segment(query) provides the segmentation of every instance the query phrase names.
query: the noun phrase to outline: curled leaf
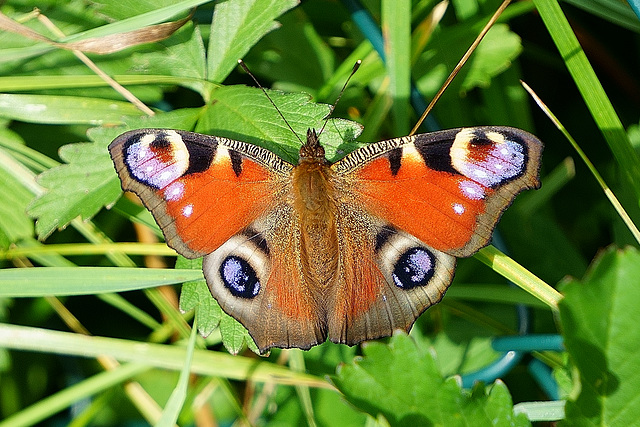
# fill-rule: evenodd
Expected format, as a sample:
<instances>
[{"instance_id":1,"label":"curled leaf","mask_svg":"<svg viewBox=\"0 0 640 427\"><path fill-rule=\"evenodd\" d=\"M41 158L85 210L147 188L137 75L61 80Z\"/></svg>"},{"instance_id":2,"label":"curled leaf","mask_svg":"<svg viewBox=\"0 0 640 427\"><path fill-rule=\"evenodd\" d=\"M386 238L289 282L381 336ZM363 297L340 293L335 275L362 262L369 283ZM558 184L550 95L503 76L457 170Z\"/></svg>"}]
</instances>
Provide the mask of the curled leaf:
<instances>
[{"instance_id":1,"label":"curled leaf","mask_svg":"<svg viewBox=\"0 0 640 427\"><path fill-rule=\"evenodd\" d=\"M193 15L193 11L186 17L182 19L144 27L139 29L121 33L113 34L65 43L53 40L11 19L0 11L0 30L12 32L34 40L43 42L61 49L82 51L86 53L107 54L114 53L130 47L142 44L156 42L167 38L189 21Z\"/></svg>"}]
</instances>

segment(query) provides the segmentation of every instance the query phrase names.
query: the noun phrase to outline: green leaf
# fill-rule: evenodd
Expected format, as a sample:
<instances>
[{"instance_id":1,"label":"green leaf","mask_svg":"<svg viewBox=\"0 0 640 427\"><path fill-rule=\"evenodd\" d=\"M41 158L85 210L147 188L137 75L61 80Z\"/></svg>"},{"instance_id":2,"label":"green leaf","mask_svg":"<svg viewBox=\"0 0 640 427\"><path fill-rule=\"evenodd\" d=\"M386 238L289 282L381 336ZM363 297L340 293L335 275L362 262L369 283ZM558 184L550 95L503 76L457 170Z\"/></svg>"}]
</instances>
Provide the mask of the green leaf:
<instances>
[{"instance_id":1,"label":"green leaf","mask_svg":"<svg viewBox=\"0 0 640 427\"><path fill-rule=\"evenodd\" d=\"M180 295L179 307L181 312L185 313L191 310L195 310L195 317L199 333L204 337L209 336L214 329L219 326L221 317L225 315L217 302L212 296L204 279L200 279L193 281L185 282L182 287ZM187 269L202 270L202 259L189 260L183 257L178 257L176 264L176 269Z\"/></svg>"},{"instance_id":2,"label":"green leaf","mask_svg":"<svg viewBox=\"0 0 640 427\"><path fill-rule=\"evenodd\" d=\"M227 315L221 318L220 325L220 330L222 337L223 343L228 352L235 355L239 353L243 349L245 342L249 345L249 343L253 343L253 340L246 329L236 320L232 317Z\"/></svg>"},{"instance_id":3,"label":"green leaf","mask_svg":"<svg viewBox=\"0 0 640 427\"><path fill-rule=\"evenodd\" d=\"M113 166L104 142L72 144L64 146L60 149L60 157L68 163L44 172L39 177L38 182L49 190L34 201L29 207L28 211L31 216L37 218L36 231L39 237L43 239L50 235L55 229L64 227L75 218L80 216L84 219L89 219L105 206L114 202L121 192L120 184L115 174Z\"/></svg>"},{"instance_id":4,"label":"green leaf","mask_svg":"<svg viewBox=\"0 0 640 427\"><path fill-rule=\"evenodd\" d=\"M506 24L496 24L491 29L480 44L475 52L466 75L462 83L462 91L468 91L476 87L485 87L490 85L492 78L505 71L522 51L522 46L520 37L509 29Z\"/></svg>"},{"instance_id":5,"label":"green leaf","mask_svg":"<svg viewBox=\"0 0 640 427\"><path fill-rule=\"evenodd\" d=\"M638 307L640 303L640 253L635 247L622 250L611 248L598 256L583 279L569 281L563 288L565 296L559 307L566 349L580 373L581 391L576 400L568 402L566 408L566 424L571 425L635 425L640 417L640 408L636 403L640 398L640 360L637 356L637 344L640 340L640 311Z\"/></svg>"},{"instance_id":6,"label":"green leaf","mask_svg":"<svg viewBox=\"0 0 640 427\"><path fill-rule=\"evenodd\" d=\"M19 240L32 236L34 231L33 222L26 213L26 209L33 197L33 193L27 188L23 184L15 175L19 171L16 171L16 163L6 150L0 148L0 194L2 194L2 203L0 203L0 249L7 249L11 243L15 243Z\"/></svg>"},{"instance_id":7,"label":"green leaf","mask_svg":"<svg viewBox=\"0 0 640 427\"><path fill-rule=\"evenodd\" d=\"M284 94L277 91L268 91L270 97L297 134L299 139L291 131L261 90L242 86L228 86L217 89L214 93L214 100L198 124L196 131L203 133L226 137L247 142L267 148L291 163L297 163L300 140L305 140L307 129L311 128L320 129L323 124L323 120L329 112L329 105L311 103L307 94L299 93ZM321 141L327 150L327 156L331 161L334 157L344 155L344 150L352 150L353 146L344 143L354 139L361 133L361 127L356 123L339 119L330 119L321 136Z\"/></svg>"},{"instance_id":8,"label":"green leaf","mask_svg":"<svg viewBox=\"0 0 640 427\"><path fill-rule=\"evenodd\" d=\"M410 129L409 120L409 102L411 82L410 66L411 52L411 3L407 0L382 0L382 30L384 41L387 71L389 78L389 92L393 100L392 110L393 114L394 136L402 136L407 135Z\"/></svg>"},{"instance_id":9,"label":"green leaf","mask_svg":"<svg viewBox=\"0 0 640 427\"><path fill-rule=\"evenodd\" d=\"M124 116L139 116L143 113L128 102L72 96L35 95L24 94L0 94L0 117L32 123L59 124L90 124L94 125L107 124L121 124Z\"/></svg>"},{"instance_id":10,"label":"green leaf","mask_svg":"<svg viewBox=\"0 0 640 427\"><path fill-rule=\"evenodd\" d=\"M528 425L528 421L524 415L515 416L510 395L504 384L498 381L487 389L482 385L477 385L472 392L463 390L455 378L443 379L438 371L434 357L431 353L421 351L405 333L395 334L389 345L371 342L363 346L364 357L355 359L352 364L340 366L334 382L350 403L374 417L382 415L388 420L391 426L438 425L456 426L479 425Z\"/></svg>"},{"instance_id":11,"label":"green leaf","mask_svg":"<svg viewBox=\"0 0 640 427\"><path fill-rule=\"evenodd\" d=\"M202 277L202 272L189 270L100 267L40 267L36 268L6 269L0 270L0 297L35 297L53 295L61 296L68 295L85 295L136 290L170 284L182 283Z\"/></svg>"},{"instance_id":12,"label":"green leaf","mask_svg":"<svg viewBox=\"0 0 640 427\"><path fill-rule=\"evenodd\" d=\"M517 34L511 32L506 24L497 24L492 27L478 47L471 59L462 69L449 90L450 94L445 93L446 97L456 96L455 92L466 92L476 87L484 87L489 85L492 79L509 67L522 50L520 38ZM439 87L447 76L453 64L457 63L459 59L477 34L478 30L474 25L460 24L453 27L443 28L442 33L437 38L438 44L428 48L415 65L414 70L414 75L420 76L416 83L419 89L426 94L434 93ZM451 49L441 49L440 46L451 46Z\"/></svg>"},{"instance_id":13,"label":"green leaf","mask_svg":"<svg viewBox=\"0 0 640 427\"><path fill-rule=\"evenodd\" d=\"M310 94L317 100L317 91L331 79L335 64L335 54L323 39L309 20L310 16L306 16L302 7L282 16L279 20L282 24L281 28L268 34L260 40L255 49L248 52L244 59L253 73L260 77L259 81L274 81L272 88L289 92L305 92ZM340 83L345 83L343 78ZM286 45L286 49L281 48Z\"/></svg>"},{"instance_id":14,"label":"green leaf","mask_svg":"<svg viewBox=\"0 0 640 427\"><path fill-rule=\"evenodd\" d=\"M267 33L279 27L275 19L286 11L298 5L298 0L236 0L218 3L215 8L211 28L208 56L208 80L214 82L222 82L237 65L238 59L242 59L252 46Z\"/></svg>"},{"instance_id":15,"label":"green leaf","mask_svg":"<svg viewBox=\"0 0 640 427\"><path fill-rule=\"evenodd\" d=\"M206 69L205 48L198 28L188 23L168 39L158 43L163 47L156 52L138 52L133 54L132 58L136 64L144 64L144 68L139 71L143 74L149 74L182 77L181 85L193 89L204 97L208 95L206 79Z\"/></svg>"}]
</instances>

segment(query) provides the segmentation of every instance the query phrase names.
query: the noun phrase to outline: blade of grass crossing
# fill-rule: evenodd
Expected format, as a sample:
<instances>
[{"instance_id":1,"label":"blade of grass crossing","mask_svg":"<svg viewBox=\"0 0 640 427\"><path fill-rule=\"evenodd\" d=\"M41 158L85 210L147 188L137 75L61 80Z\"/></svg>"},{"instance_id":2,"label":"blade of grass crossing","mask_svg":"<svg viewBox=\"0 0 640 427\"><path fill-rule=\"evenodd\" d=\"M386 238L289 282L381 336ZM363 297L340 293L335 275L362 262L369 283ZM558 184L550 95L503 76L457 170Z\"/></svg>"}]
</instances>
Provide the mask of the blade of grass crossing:
<instances>
[{"instance_id":1,"label":"blade of grass crossing","mask_svg":"<svg viewBox=\"0 0 640 427\"><path fill-rule=\"evenodd\" d=\"M390 91L394 100L392 108L395 136L407 135L409 131L409 101L411 86L410 66L411 56L411 2L407 0L383 0L382 5L382 28L387 68L390 79Z\"/></svg>"},{"instance_id":2,"label":"blade of grass crossing","mask_svg":"<svg viewBox=\"0 0 640 427\"><path fill-rule=\"evenodd\" d=\"M629 184L635 191L636 196L640 197L640 159L631 144L621 122L607 96L558 3L556 0L534 0L537 9L555 43L587 106L615 157Z\"/></svg>"},{"instance_id":3,"label":"blade of grass crossing","mask_svg":"<svg viewBox=\"0 0 640 427\"><path fill-rule=\"evenodd\" d=\"M194 324L191 331L186 353L184 366L180 373L177 385L171 394L160 419L156 425L159 427L168 427L176 425L177 420L181 410L184 405L186 399L191 367L196 340L197 332L197 327L194 319Z\"/></svg>"}]
</instances>

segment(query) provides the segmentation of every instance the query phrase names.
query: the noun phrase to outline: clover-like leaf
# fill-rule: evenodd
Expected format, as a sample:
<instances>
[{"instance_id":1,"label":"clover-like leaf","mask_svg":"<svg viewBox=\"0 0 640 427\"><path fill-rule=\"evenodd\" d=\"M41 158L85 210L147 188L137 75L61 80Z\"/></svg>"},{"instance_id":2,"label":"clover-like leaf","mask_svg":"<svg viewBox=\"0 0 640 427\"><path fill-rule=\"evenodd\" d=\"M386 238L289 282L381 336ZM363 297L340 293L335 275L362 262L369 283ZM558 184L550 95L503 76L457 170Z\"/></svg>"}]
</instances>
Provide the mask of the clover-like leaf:
<instances>
[{"instance_id":1,"label":"clover-like leaf","mask_svg":"<svg viewBox=\"0 0 640 427\"><path fill-rule=\"evenodd\" d=\"M513 426L530 425L524 414L514 415L511 397L506 387L500 380L487 388L481 384L477 384L472 391L462 389L456 378L444 378L440 375L433 355L418 348L411 338L404 333L399 333L393 336L388 345L376 342L367 343L363 347L364 357L356 359L353 363L340 366L334 382L350 403L376 418L381 415L393 426L437 425L458 426L481 425L509 425Z\"/></svg>"}]
</instances>

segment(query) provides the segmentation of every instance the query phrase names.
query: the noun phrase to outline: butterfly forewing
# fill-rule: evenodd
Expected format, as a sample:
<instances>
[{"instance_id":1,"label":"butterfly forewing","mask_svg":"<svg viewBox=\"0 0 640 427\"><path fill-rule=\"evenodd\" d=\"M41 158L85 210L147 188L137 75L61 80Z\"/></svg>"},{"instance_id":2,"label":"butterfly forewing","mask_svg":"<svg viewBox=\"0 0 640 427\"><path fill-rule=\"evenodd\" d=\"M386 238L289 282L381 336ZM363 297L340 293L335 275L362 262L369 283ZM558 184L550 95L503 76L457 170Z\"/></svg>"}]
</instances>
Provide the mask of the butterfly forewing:
<instances>
[{"instance_id":1,"label":"butterfly forewing","mask_svg":"<svg viewBox=\"0 0 640 427\"><path fill-rule=\"evenodd\" d=\"M334 169L351 180L353 193L368 211L416 237L431 247L455 256L469 256L488 243L496 223L502 213L517 194L525 189L539 187L538 174L542 144L533 135L517 129L502 127L479 127L455 129L380 142L355 151L334 165Z\"/></svg>"},{"instance_id":2,"label":"butterfly forewing","mask_svg":"<svg viewBox=\"0 0 640 427\"><path fill-rule=\"evenodd\" d=\"M153 129L143 129L123 133L108 146L124 190L135 192L154 216L165 236L167 243L179 253L189 258L197 258L212 252L227 240L272 207L274 201L284 190L292 166L265 149L249 144L222 138L175 130Z\"/></svg>"}]
</instances>

